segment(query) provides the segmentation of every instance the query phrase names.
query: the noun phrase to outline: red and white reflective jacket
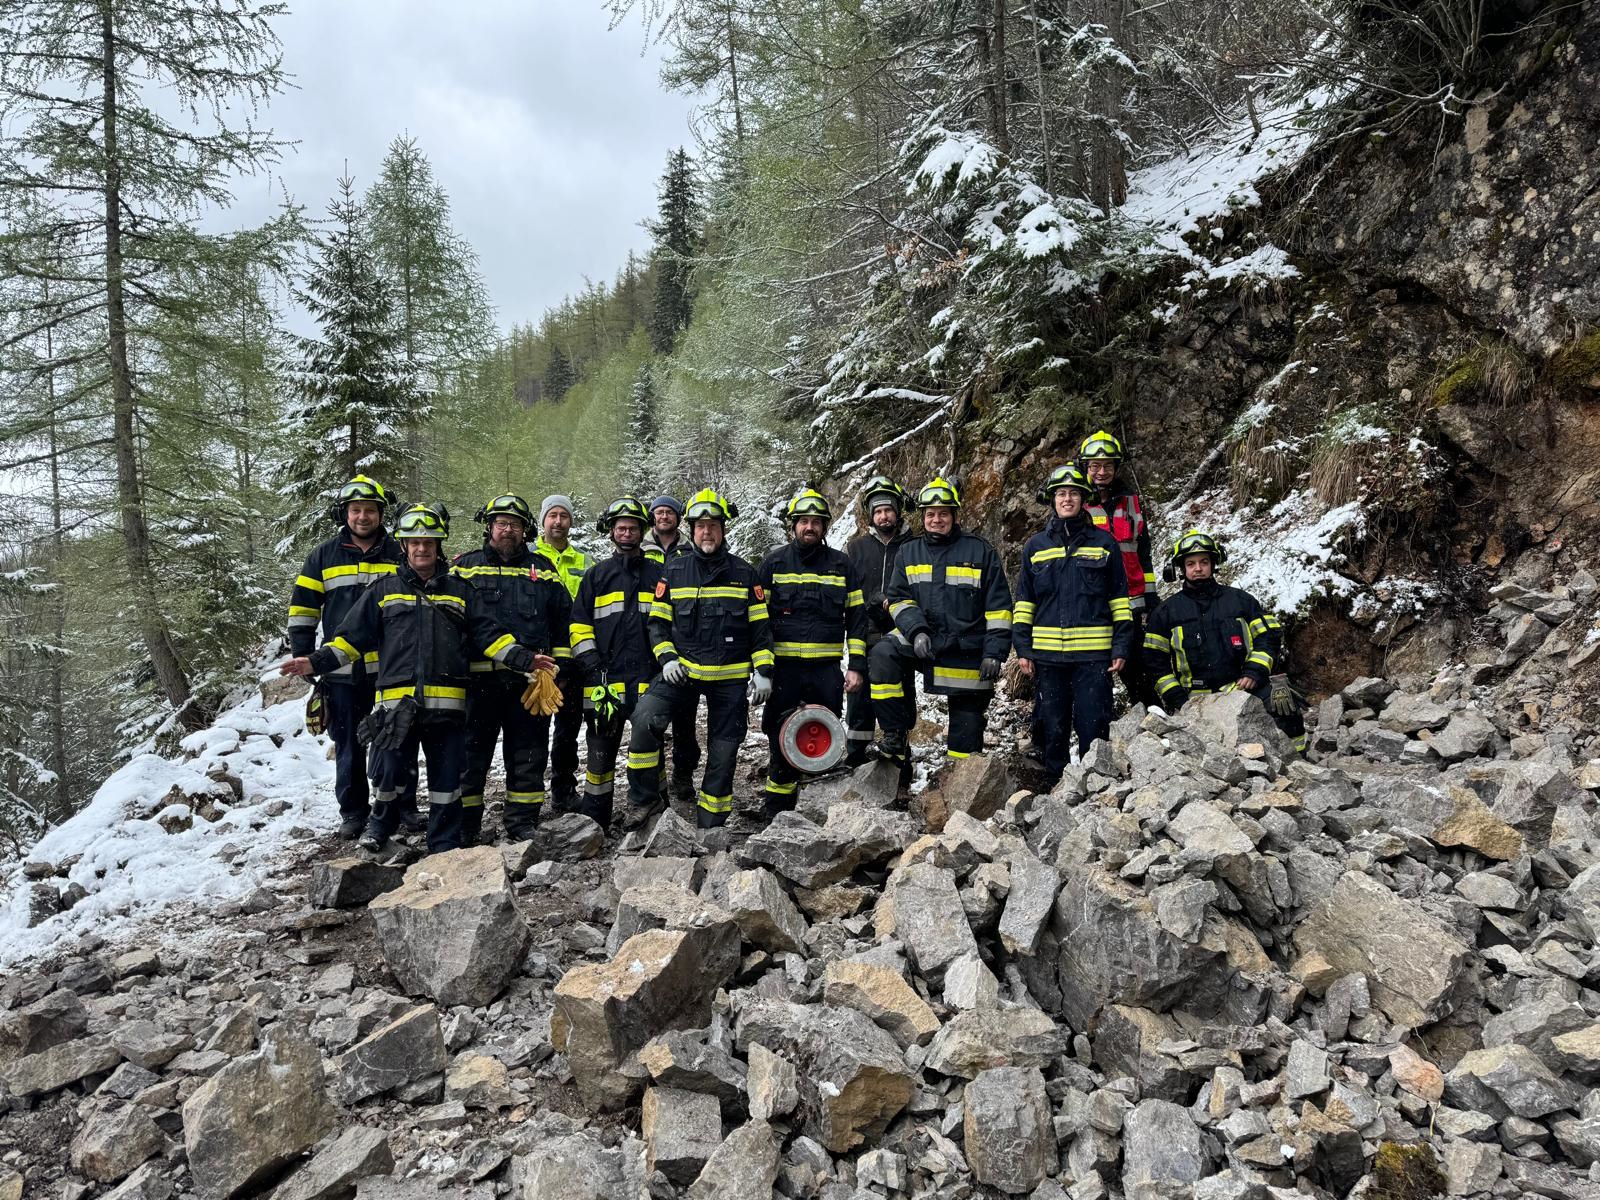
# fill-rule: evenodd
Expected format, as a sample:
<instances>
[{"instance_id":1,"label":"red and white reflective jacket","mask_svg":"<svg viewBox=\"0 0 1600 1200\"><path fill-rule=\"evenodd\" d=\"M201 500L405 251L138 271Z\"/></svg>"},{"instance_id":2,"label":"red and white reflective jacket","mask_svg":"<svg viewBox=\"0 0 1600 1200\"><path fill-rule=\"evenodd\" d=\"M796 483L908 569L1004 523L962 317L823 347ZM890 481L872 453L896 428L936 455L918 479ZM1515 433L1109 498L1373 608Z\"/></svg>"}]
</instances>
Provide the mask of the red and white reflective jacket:
<instances>
[{"instance_id":1,"label":"red and white reflective jacket","mask_svg":"<svg viewBox=\"0 0 1600 1200\"><path fill-rule=\"evenodd\" d=\"M1139 495L1123 493L1093 500L1085 507L1096 527L1109 533L1121 552L1132 607L1136 612L1146 607L1145 594L1155 595L1156 578L1152 568L1151 542Z\"/></svg>"}]
</instances>

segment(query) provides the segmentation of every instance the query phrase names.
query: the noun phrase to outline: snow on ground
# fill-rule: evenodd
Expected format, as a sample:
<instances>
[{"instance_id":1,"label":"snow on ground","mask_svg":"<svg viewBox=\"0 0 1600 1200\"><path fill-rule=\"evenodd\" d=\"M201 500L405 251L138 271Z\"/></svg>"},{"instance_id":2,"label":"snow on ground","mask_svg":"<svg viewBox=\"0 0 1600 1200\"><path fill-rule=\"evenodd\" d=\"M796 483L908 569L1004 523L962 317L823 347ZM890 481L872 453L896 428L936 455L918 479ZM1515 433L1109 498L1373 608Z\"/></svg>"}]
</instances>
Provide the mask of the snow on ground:
<instances>
[{"instance_id":1,"label":"snow on ground","mask_svg":"<svg viewBox=\"0 0 1600 1200\"><path fill-rule=\"evenodd\" d=\"M333 833L337 823L327 739L311 737L304 729L303 700L293 700L264 709L257 695L220 714L215 724L184 739L185 756L170 759L149 752L135 757L108 779L85 808L35 844L27 859L58 864L77 858L60 885L76 882L89 894L75 906L31 929L26 927L26 883L18 866L0 880L0 968L50 953L90 934L113 942L135 938L144 923L158 917L192 923L185 937L202 938L217 906L249 896L306 836ZM213 778L225 771L243 781L242 803ZM192 813L204 799L222 813L214 823ZM164 811L171 826L192 814L191 827L168 834L157 818Z\"/></svg>"}]
</instances>

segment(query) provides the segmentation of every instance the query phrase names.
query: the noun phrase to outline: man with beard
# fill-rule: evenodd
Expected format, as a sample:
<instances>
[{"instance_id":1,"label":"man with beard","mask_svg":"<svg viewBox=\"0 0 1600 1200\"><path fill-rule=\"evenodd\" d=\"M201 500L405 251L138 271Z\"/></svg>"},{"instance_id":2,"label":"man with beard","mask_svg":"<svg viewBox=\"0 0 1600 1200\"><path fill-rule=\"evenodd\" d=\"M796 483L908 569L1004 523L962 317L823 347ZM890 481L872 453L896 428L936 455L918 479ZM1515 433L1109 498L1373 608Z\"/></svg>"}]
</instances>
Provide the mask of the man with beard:
<instances>
[{"instance_id":1,"label":"man with beard","mask_svg":"<svg viewBox=\"0 0 1600 1200\"><path fill-rule=\"evenodd\" d=\"M673 716L670 737L672 769L668 791L672 799L686 804L694 798L694 775L701 757L696 724L696 705L683 708ZM663 566L673 557L691 554L694 547L679 530L684 508L673 496L664 494L654 497L649 506L651 526L641 543L644 554Z\"/></svg>"},{"instance_id":2,"label":"man with beard","mask_svg":"<svg viewBox=\"0 0 1600 1200\"><path fill-rule=\"evenodd\" d=\"M557 680L563 699L562 705L552 719L550 758L551 777L550 798L556 813L569 811L576 799L577 741L582 722L581 709L581 691L575 672L563 670ZM569 496L554 493L542 500L539 517L541 531L535 543L535 551L551 561L568 593L569 602L574 599L581 580L591 564L589 556L570 543L570 534L574 519L574 504ZM565 649L569 643L564 635L558 643Z\"/></svg>"},{"instance_id":3,"label":"man with beard","mask_svg":"<svg viewBox=\"0 0 1600 1200\"><path fill-rule=\"evenodd\" d=\"M818 703L839 715L845 694L862 690L866 665L866 612L860 580L845 553L824 544L832 511L825 497L808 487L788 502L786 514L794 535L790 543L771 552L759 567L760 583L765 589L776 658L772 694L763 709L762 727L769 743L769 764L764 799L768 817L796 806L800 774L781 753L779 733L784 720L799 707ZM847 656L848 668L841 677L840 660Z\"/></svg>"},{"instance_id":4,"label":"man with beard","mask_svg":"<svg viewBox=\"0 0 1600 1200\"><path fill-rule=\"evenodd\" d=\"M466 766L462 782L464 844L474 845L481 834L485 782L497 742L503 738L506 795L502 826L506 840L516 842L531 836L546 798L544 777L551 718L530 713L520 701L526 682L522 674L484 656L471 662L472 681L468 689ZM569 659L570 598L553 562L529 549L526 539L532 515L526 501L516 494L502 494L485 505L476 516L485 527L483 546L456 558L454 572L469 583L479 606L524 646L557 660Z\"/></svg>"},{"instance_id":5,"label":"man with beard","mask_svg":"<svg viewBox=\"0 0 1600 1200\"><path fill-rule=\"evenodd\" d=\"M703 829L724 825L731 812L736 755L748 726L746 688L757 705L770 697L774 652L765 592L752 565L727 550L726 524L738 511L712 488L695 494L686 510L695 551L669 559L654 594L649 623L653 654L661 667L661 679L640 702L631 733L628 762L630 798L626 827L638 828L660 809L661 738L675 711L706 698L709 746L697 806L697 825Z\"/></svg>"}]
</instances>

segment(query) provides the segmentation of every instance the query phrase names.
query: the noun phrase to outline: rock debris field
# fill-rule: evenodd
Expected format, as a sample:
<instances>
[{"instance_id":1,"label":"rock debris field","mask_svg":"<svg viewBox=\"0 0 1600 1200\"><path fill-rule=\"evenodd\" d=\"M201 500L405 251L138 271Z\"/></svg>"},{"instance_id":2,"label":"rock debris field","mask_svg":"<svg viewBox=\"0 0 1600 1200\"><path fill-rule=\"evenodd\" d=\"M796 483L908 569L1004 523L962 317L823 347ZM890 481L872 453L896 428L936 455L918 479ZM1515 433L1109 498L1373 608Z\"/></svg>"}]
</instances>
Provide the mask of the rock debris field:
<instances>
[{"instance_id":1,"label":"rock debris field","mask_svg":"<svg viewBox=\"0 0 1600 1200\"><path fill-rule=\"evenodd\" d=\"M884 763L810 784L794 814L702 833L675 811L613 848L584 817L547 818L533 841L390 864L360 861L328 842L300 873L219 912L206 953L184 954L180 942L118 953L88 944L9 975L0 994L0 1200L29 1196L371 1198L514 1196L535 1200L965 1197L1180 1200L1530 1196L1600 1200L1600 956L1600 834L1593 812L1600 767L1562 726L1529 732L1529 704L1549 703L1550 676L1500 663L1446 669L1425 689L1360 678L1309 713L1311 757L1297 758L1261 707L1242 694L1205 698L1175 718L1134 708L1048 796L1018 788L1001 754L962 760L903 808Z\"/></svg>"}]
</instances>

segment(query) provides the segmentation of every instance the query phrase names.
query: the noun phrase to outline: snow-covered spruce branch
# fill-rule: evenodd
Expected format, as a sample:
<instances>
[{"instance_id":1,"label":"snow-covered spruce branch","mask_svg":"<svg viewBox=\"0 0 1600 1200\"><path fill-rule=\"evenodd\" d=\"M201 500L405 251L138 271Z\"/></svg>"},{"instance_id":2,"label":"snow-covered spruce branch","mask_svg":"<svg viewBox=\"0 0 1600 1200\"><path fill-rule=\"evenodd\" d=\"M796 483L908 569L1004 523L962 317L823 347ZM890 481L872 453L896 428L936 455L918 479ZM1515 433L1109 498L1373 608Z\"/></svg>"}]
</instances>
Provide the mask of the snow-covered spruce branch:
<instances>
[{"instance_id":1,"label":"snow-covered spruce branch","mask_svg":"<svg viewBox=\"0 0 1600 1200\"><path fill-rule=\"evenodd\" d=\"M906 441L937 423L941 418L946 419L950 416L949 409L940 409L917 425L880 446L858 459L837 468L833 473L834 478L846 474L873 461L885 452Z\"/></svg>"}]
</instances>

